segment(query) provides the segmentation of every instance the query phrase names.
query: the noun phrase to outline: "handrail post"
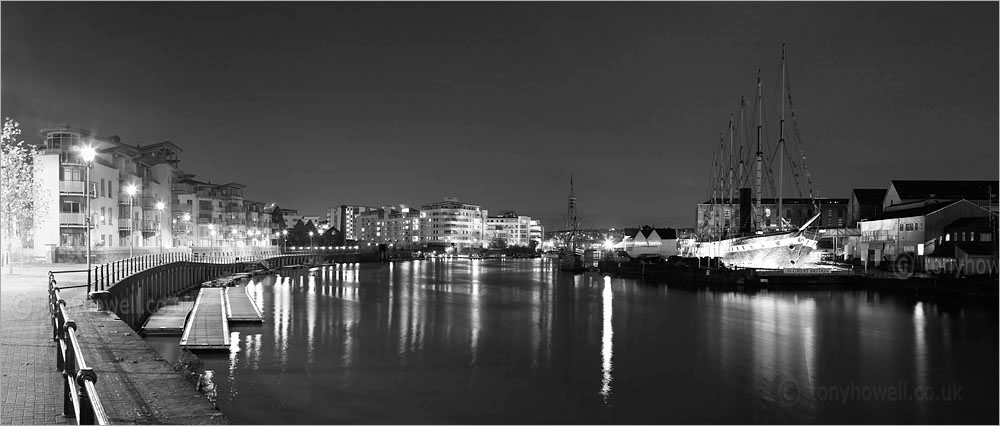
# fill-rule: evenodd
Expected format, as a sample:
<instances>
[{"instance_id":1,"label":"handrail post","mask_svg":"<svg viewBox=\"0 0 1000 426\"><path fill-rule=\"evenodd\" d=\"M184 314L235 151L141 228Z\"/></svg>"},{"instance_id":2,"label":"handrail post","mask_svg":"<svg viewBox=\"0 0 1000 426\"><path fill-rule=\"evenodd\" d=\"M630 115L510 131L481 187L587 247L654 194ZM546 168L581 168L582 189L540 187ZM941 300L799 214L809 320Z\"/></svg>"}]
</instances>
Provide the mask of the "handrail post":
<instances>
[{"instance_id":1,"label":"handrail post","mask_svg":"<svg viewBox=\"0 0 1000 426\"><path fill-rule=\"evenodd\" d=\"M78 416L79 424L84 425L91 425L95 424L94 419L94 410L91 401L91 397L87 389L86 380L96 384L96 374L90 367L80 369L76 377L76 382L79 387L80 403L80 412Z\"/></svg>"},{"instance_id":2,"label":"handrail post","mask_svg":"<svg viewBox=\"0 0 1000 426\"><path fill-rule=\"evenodd\" d=\"M75 378L76 362L76 355L72 343L67 341L66 344L66 349L64 357L64 366L62 375L64 384L64 410L63 415L68 418L73 418L77 416L76 412L73 405L72 396L71 379ZM68 333L69 328L77 329L74 321L67 321L62 328L62 335L61 340L64 340Z\"/></svg>"}]
</instances>

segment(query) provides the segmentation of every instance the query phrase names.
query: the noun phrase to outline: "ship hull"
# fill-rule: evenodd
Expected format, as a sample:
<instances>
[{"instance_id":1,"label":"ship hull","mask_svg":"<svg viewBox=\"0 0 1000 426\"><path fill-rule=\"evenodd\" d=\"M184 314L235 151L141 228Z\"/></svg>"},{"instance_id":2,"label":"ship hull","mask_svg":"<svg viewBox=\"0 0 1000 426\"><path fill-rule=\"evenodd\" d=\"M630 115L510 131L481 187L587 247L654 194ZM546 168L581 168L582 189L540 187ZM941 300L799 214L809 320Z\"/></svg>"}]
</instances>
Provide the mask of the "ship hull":
<instances>
[{"instance_id":1,"label":"ship hull","mask_svg":"<svg viewBox=\"0 0 1000 426\"><path fill-rule=\"evenodd\" d=\"M744 268L773 269L796 268L807 268L812 266L812 257L808 255L816 248L817 241L798 232L785 232L787 233L738 238L716 241L699 242L695 246L693 255L697 257L719 257L727 265Z\"/></svg>"},{"instance_id":2,"label":"ship hull","mask_svg":"<svg viewBox=\"0 0 1000 426\"><path fill-rule=\"evenodd\" d=\"M584 269L583 264L583 256L579 254L570 252L572 253L560 253L558 259L558 269L565 271L581 271Z\"/></svg>"}]
</instances>

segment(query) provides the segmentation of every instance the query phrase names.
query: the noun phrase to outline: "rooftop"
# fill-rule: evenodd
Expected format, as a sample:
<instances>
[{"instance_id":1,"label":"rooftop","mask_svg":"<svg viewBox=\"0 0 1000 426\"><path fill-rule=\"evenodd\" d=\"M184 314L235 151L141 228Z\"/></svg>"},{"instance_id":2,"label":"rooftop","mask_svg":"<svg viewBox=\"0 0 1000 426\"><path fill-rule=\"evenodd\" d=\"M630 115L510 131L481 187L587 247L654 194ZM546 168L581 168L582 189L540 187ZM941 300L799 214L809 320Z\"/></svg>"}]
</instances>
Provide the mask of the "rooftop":
<instances>
[{"instance_id":1,"label":"rooftop","mask_svg":"<svg viewBox=\"0 0 1000 426\"><path fill-rule=\"evenodd\" d=\"M853 194L859 203L876 203L881 204L887 192L887 189L854 189Z\"/></svg>"},{"instance_id":2,"label":"rooftop","mask_svg":"<svg viewBox=\"0 0 1000 426\"><path fill-rule=\"evenodd\" d=\"M925 199L929 198L946 199L961 199L986 200L991 191L994 198L998 196L998 181L922 180L893 180L892 185L900 199Z\"/></svg>"}]
</instances>

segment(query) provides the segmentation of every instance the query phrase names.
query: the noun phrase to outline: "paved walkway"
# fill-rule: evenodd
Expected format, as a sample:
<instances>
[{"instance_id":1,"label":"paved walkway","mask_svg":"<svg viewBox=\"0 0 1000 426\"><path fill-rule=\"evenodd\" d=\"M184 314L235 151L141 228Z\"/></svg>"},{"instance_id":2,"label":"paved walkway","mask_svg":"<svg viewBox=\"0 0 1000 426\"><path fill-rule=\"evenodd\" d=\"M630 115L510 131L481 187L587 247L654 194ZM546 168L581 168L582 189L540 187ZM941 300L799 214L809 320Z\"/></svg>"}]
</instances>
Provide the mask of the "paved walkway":
<instances>
[{"instance_id":1,"label":"paved walkway","mask_svg":"<svg viewBox=\"0 0 1000 426\"><path fill-rule=\"evenodd\" d=\"M188 424L229 423L228 419L203 395L187 382L142 339L112 313L97 311L93 303L85 300L86 288L66 289L62 292L72 319L78 322L78 334L83 355L98 376L97 392L112 423L139 424ZM55 370L55 345L51 338L51 328L47 305L47 271L85 269L82 265L56 264L15 266L14 275L0 274L0 397L0 424L46 424L76 422L62 417L62 386L59 373ZM60 285L85 284L86 273L56 275Z\"/></svg>"},{"instance_id":2,"label":"paved walkway","mask_svg":"<svg viewBox=\"0 0 1000 426\"><path fill-rule=\"evenodd\" d=\"M0 424L40 424L67 423L67 419L62 416L62 388L61 376L55 365L55 344L52 340L52 330L47 304L47 274L50 268L54 270L85 269L85 266L60 264L15 266L13 276L4 266L0 279L0 375ZM85 273L75 274L65 274L60 277L60 284L85 283ZM86 289L70 289L65 291L64 298L76 293L83 294Z\"/></svg>"}]
</instances>

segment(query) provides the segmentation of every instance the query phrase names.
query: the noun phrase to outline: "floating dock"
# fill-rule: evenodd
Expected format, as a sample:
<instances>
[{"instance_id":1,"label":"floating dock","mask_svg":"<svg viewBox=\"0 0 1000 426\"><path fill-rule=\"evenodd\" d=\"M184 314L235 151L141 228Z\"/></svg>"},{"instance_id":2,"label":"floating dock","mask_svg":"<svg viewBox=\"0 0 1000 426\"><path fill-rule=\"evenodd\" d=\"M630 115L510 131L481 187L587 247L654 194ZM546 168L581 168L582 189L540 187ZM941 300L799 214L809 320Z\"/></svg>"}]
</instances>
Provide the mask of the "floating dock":
<instances>
[{"instance_id":1,"label":"floating dock","mask_svg":"<svg viewBox=\"0 0 1000 426\"><path fill-rule=\"evenodd\" d=\"M191 301L181 301L174 305L169 305L161 307L158 311L150 316L140 331L143 335L152 336L179 336L183 333L188 315L193 309L195 302Z\"/></svg>"},{"instance_id":2,"label":"floating dock","mask_svg":"<svg viewBox=\"0 0 1000 426\"><path fill-rule=\"evenodd\" d=\"M256 302L250 295L246 286L240 287L228 287L224 289L227 315L228 322L263 322L263 316Z\"/></svg>"},{"instance_id":3,"label":"floating dock","mask_svg":"<svg viewBox=\"0 0 1000 426\"><path fill-rule=\"evenodd\" d=\"M213 287L209 287L201 289L184 329L179 346L185 349L228 349L230 345L227 313L223 288Z\"/></svg>"}]
</instances>

